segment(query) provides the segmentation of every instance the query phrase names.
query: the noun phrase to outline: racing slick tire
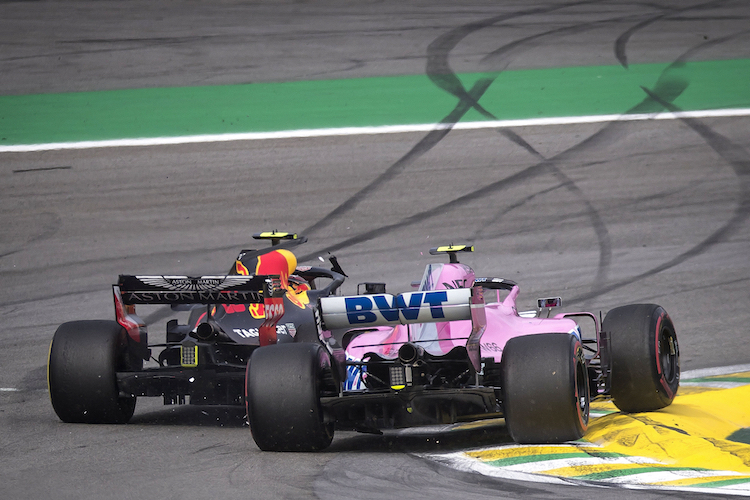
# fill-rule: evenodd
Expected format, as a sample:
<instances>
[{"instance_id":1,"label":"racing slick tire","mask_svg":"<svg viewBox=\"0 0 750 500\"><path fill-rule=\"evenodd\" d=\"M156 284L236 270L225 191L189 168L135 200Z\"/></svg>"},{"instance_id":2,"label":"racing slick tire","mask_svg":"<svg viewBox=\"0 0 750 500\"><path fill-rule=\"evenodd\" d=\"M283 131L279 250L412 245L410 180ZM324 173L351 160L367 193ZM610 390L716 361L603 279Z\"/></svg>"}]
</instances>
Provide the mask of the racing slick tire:
<instances>
[{"instance_id":1,"label":"racing slick tire","mask_svg":"<svg viewBox=\"0 0 750 500\"><path fill-rule=\"evenodd\" d=\"M558 443L580 439L587 429L589 415L590 393L587 369L580 340L570 334L537 334L511 338L504 348L502 360L503 386L503 407L507 428L514 442L530 444Z\"/></svg>"},{"instance_id":2,"label":"racing slick tire","mask_svg":"<svg viewBox=\"0 0 750 500\"><path fill-rule=\"evenodd\" d=\"M609 341L611 365L611 393L613 401L619 410L630 413L651 411L666 407L671 404L678 390L680 377L679 350L675 329L671 319L663 308L655 304L632 304L609 310L603 322L602 330L610 335Z\"/></svg>"},{"instance_id":3,"label":"racing slick tire","mask_svg":"<svg viewBox=\"0 0 750 500\"><path fill-rule=\"evenodd\" d=\"M326 376L331 370L331 362L328 352L321 346L315 343L285 343L266 346L256 349L249 360L246 373L246 401L248 418L253 438L258 447L265 451L315 451L327 448L333 440L334 423L326 421L320 402Z\"/></svg>"},{"instance_id":4,"label":"racing slick tire","mask_svg":"<svg viewBox=\"0 0 750 500\"><path fill-rule=\"evenodd\" d=\"M128 422L133 415L136 403L136 396L122 397L118 389L116 371L126 368L127 361L127 333L117 322L103 320L65 322L57 330L51 343L48 362L48 384L51 401L55 412L62 421L69 423L83 423L116 424Z\"/></svg>"}]
</instances>

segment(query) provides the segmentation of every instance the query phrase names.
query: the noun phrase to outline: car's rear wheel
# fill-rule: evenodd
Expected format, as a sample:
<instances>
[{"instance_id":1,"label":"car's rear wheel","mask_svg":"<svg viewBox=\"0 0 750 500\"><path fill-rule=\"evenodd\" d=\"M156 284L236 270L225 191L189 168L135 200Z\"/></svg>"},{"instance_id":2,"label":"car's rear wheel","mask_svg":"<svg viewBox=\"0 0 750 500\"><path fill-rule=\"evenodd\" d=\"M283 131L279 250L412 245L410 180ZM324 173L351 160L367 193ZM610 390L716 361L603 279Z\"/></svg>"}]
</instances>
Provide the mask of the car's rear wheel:
<instances>
[{"instance_id":1,"label":"car's rear wheel","mask_svg":"<svg viewBox=\"0 0 750 500\"><path fill-rule=\"evenodd\" d=\"M610 310L604 320L602 329L610 335L609 344L612 367L611 376L611 395L617 408L625 412L640 412L651 411L666 407L672 402L678 390L680 374L679 359L679 349L674 325L665 310L656 304L632 304Z\"/></svg>"},{"instance_id":2,"label":"car's rear wheel","mask_svg":"<svg viewBox=\"0 0 750 500\"><path fill-rule=\"evenodd\" d=\"M588 373L583 354L581 343L575 336L566 334L540 334L517 337L509 340L504 349L502 360L503 386L503 407L507 428L513 440L519 443L557 443L576 440L582 437L588 426L590 398Z\"/></svg>"},{"instance_id":3,"label":"car's rear wheel","mask_svg":"<svg viewBox=\"0 0 750 500\"><path fill-rule=\"evenodd\" d=\"M266 346L256 349L249 360L246 375L246 400L249 423L253 438L259 448L265 451L315 451L327 448L333 439L334 425L326 419L320 401L326 378L332 368L328 352L320 345L313 343L285 343Z\"/></svg>"},{"instance_id":4,"label":"car's rear wheel","mask_svg":"<svg viewBox=\"0 0 750 500\"><path fill-rule=\"evenodd\" d=\"M115 321L94 320L90 321L76 321L62 324L55 333L50 348L48 364L48 383L51 401L54 409L59 418L65 422L76 423L126 423L133 415L136 403L136 396L121 396L118 389L116 371L124 369L127 363L127 339L125 330Z\"/></svg>"}]
</instances>

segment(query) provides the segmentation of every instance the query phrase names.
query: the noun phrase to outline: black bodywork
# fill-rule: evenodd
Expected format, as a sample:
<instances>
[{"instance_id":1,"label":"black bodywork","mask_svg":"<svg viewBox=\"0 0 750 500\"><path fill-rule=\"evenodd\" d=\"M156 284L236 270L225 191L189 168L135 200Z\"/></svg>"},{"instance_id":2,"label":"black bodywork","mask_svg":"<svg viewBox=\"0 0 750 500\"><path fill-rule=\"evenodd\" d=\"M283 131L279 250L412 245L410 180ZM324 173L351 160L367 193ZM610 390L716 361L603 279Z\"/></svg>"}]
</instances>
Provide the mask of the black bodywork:
<instances>
[{"instance_id":1,"label":"black bodywork","mask_svg":"<svg viewBox=\"0 0 750 500\"><path fill-rule=\"evenodd\" d=\"M206 280L243 279L235 274L224 276L195 278L121 275L115 288L116 303L119 295L127 311L124 318L117 319L128 331L129 353L145 360L155 359L159 366L141 368L142 363L130 363L130 369L116 372L120 394L131 396L163 397L164 404L231 405L244 405L244 389L246 368L252 352L260 346L258 332L267 318L257 309L273 292L274 280L278 281L278 276L249 276L247 283L238 286L234 283L218 293L185 290L189 285L183 279L193 280L193 288L210 287L214 282L206 284ZM276 282L278 299L283 301L284 313L275 323L277 343L301 342L318 342L318 333L313 307L319 297L332 295L346 279L335 258L331 257L332 269L299 265L293 275L308 284L307 301L301 308L299 301L292 301ZM175 318L166 324L166 343L148 343L147 327L134 313L135 306L141 304L166 304L176 311L189 311L188 323L180 324ZM267 253L299 244L306 239L297 239L262 250L243 250L237 258L237 262L248 262ZM196 280L204 279L201 286Z\"/></svg>"}]
</instances>

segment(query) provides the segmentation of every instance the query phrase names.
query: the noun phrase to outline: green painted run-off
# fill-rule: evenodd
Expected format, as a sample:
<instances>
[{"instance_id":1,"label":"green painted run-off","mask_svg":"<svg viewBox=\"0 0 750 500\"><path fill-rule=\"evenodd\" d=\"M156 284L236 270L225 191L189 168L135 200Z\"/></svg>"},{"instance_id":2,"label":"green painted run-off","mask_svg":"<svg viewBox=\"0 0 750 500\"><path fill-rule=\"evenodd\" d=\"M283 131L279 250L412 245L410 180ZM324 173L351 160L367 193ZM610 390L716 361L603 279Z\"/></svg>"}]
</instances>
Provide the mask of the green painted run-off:
<instances>
[{"instance_id":1,"label":"green painted run-off","mask_svg":"<svg viewBox=\"0 0 750 500\"><path fill-rule=\"evenodd\" d=\"M439 88L425 75L336 80L193 87L159 88L51 94L0 96L0 146L23 144L135 138L368 126L438 123L456 107L457 98ZM661 106L643 102L647 96L640 86L647 87L682 110L750 108L750 59L692 62L681 67L665 64L581 67L510 71L493 74L458 74L467 90L480 78L495 78L479 101L497 119L512 119L613 114L659 111ZM460 121L477 121L489 119L472 109Z\"/></svg>"},{"instance_id":2,"label":"green painted run-off","mask_svg":"<svg viewBox=\"0 0 750 500\"><path fill-rule=\"evenodd\" d=\"M574 452L546 454L522 455L487 461L486 463L496 467L504 467L529 463L541 462L555 460L563 460L581 458L617 458L625 456L620 454L607 452L572 451Z\"/></svg>"}]
</instances>

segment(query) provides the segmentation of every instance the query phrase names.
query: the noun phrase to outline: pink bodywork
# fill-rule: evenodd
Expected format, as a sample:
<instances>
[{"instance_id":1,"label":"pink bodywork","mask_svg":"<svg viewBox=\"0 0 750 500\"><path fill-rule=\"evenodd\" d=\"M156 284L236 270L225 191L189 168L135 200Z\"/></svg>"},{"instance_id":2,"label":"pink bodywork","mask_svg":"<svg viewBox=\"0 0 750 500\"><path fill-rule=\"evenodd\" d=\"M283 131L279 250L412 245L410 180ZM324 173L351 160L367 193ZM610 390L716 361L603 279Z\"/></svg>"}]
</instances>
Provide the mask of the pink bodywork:
<instances>
[{"instance_id":1,"label":"pink bodywork","mask_svg":"<svg viewBox=\"0 0 750 500\"><path fill-rule=\"evenodd\" d=\"M347 346L346 350L348 359L361 360L368 353L376 354L385 359L395 359L400 346L407 342L417 343L432 355L440 356L446 354L456 346L465 346L472 329L472 321L466 320L449 322L400 325L393 327L372 327L355 336ZM485 310L487 326L481 338L481 357L493 357L498 364L501 360L503 348L509 339L519 336L546 333L568 333L580 336L579 328L576 322L561 315L551 318L528 318L519 316L515 303L520 289L516 284L502 302L494 302L485 305ZM427 266L424 276L419 286L419 291L438 290L453 288L463 288L472 286L475 276L474 271L466 265L456 264L431 264ZM486 297L492 290L485 290Z\"/></svg>"}]
</instances>

